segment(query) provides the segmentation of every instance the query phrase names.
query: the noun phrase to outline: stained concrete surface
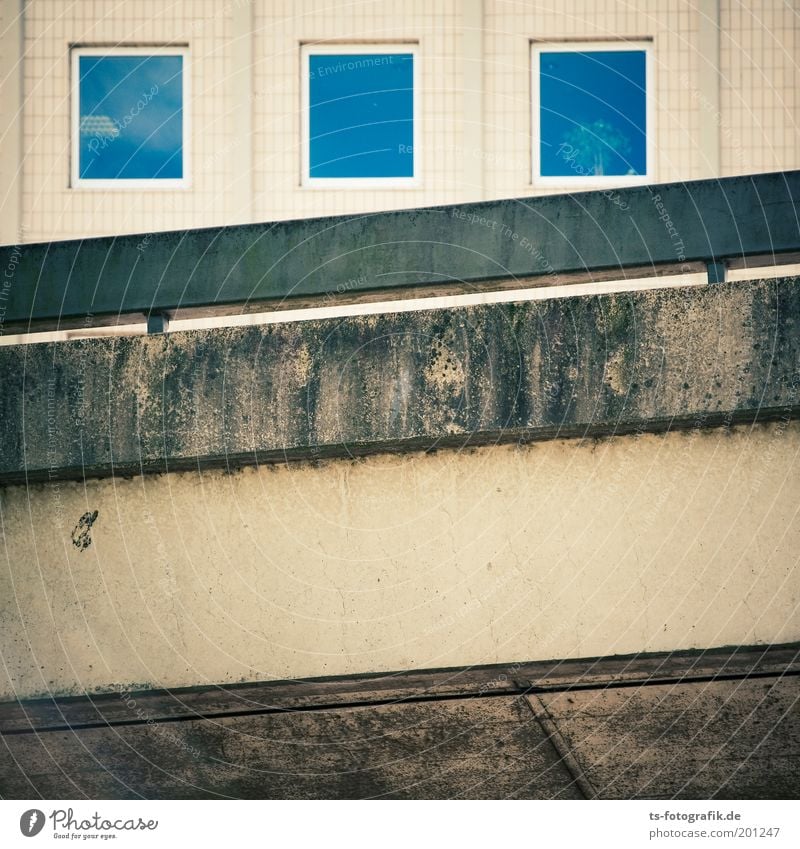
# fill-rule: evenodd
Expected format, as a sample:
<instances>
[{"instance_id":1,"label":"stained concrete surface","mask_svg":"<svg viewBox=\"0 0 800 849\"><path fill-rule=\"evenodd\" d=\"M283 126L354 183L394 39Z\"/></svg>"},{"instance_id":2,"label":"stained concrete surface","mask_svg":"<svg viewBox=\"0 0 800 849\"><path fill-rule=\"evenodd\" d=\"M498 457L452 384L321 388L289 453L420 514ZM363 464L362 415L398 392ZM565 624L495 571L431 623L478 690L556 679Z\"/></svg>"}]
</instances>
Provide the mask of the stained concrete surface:
<instances>
[{"instance_id":1,"label":"stained concrete surface","mask_svg":"<svg viewBox=\"0 0 800 849\"><path fill-rule=\"evenodd\" d=\"M793 278L571 298L178 333L158 336L97 339L0 348L0 406L0 483L63 479L246 464L465 445L714 425L797 416L800 405L800 281Z\"/></svg>"},{"instance_id":2,"label":"stained concrete surface","mask_svg":"<svg viewBox=\"0 0 800 849\"><path fill-rule=\"evenodd\" d=\"M540 443L244 469L230 474L221 470L8 487L0 492L4 540L0 555L0 640L4 661L0 698L92 692L114 689L223 683L792 641L800 638L798 616L800 528L799 422L785 421L769 425ZM73 536L83 517L96 513L90 528L77 546Z\"/></svg>"},{"instance_id":3,"label":"stained concrete surface","mask_svg":"<svg viewBox=\"0 0 800 849\"><path fill-rule=\"evenodd\" d=\"M177 721L145 721L148 711L134 724L96 723L91 727L9 734L0 737L0 795L4 798L336 798L530 798L534 799L605 798L760 799L797 798L800 794L800 704L797 675L659 684L635 687L601 686L596 689L533 695L370 702L367 688L363 705L265 712L239 716L187 714ZM545 701L553 721L542 722L528 704L533 698ZM124 695L133 715L138 708L137 694Z\"/></svg>"}]
</instances>

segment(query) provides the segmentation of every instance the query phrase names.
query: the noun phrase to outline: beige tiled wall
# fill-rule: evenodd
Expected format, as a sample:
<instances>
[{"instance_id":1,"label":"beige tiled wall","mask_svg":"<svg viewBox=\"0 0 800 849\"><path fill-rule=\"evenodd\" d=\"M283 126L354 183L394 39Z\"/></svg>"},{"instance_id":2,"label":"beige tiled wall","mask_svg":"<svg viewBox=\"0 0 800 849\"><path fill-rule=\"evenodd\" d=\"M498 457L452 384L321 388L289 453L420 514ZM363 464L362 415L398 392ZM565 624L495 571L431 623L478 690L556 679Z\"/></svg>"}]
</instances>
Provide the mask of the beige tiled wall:
<instances>
[{"instance_id":1,"label":"beige tiled wall","mask_svg":"<svg viewBox=\"0 0 800 849\"><path fill-rule=\"evenodd\" d=\"M25 157L23 215L26 241L204 226L224 222L232 213L227 200L234 158L219 154L232 141L234 129L226 118L227 103L226 78L229 74L230 11L224 3L207 0L128 0L124 4L113 0L32 0L27 5L25 28L25 78L24 141ZM191 113L192 139L191 188L187 190L120 191L72 189L69 185L70 143L70 45L161 44L190 44L192 96Z\"/></svg>"},{"instance_id":2,"label":"beige tiled wall","mask_svg":"<svg viewBox=\"0 0 800 849\"><path fill-rule=\"evenodd\" d=\"M256 217L299 217L456 202L467 198L457 150L461 147L462 100L461 25L461 3L456 0L413 0L401 3L391 0L353 4L322 3L317 0L260 0L257 5L254 57L255 98L254 102ZM411 189L347 190L300 187L300 44L323 40L338 42L398 42L419 43L421 116L421 187Z\"/></svg>"},{"instance_id":3,"label":"beige tiled wall","mask_svg":"<svg viewBox=\"0 0 800 849\"><path fill-rule=\"evenodd\" d=\"M21 191L22 142L20 113L22 105L21 63L22 43L22 0L1 0L0 5L0 244L19 242L22 231L20 218L21 208Z\"/></svg>"},{"instance_id":4,"label":"beige tiled wall","mask_svg":"<svg viewBox=\"0 0 800 849\"><path fill-rule=\"evenodd\" d=\"M534 39L653 39L656 182L709 176L709 161L723 175L800 167L796 51L800 0L757 0L746 5L729 0L719 3L721 80L715 96L702 76L707 46L701 35L703 14L717 15L714 0L592 0L566 4L552 0L370 0L353 4L341 0L95 0L31 0L26 4L24 82L24 160L21 229L26 241L223 224L248 218L263 220L364 211L537 193L530 185L530 42ZM192 85L191 188L176 191L78 190L69 187L69 48L71 44L162 44L171 42L190 45ZM421 184L415 188L368 190L319 189L300 186L300 46L305 41L418 42L421 74ZM252 101L244 100L232 71L245 39L238 29L243 19L250 27ZM483 114L465 68L479 28L483 62ZM716 158L708 156L708 125L721 145ZM251 157L253 173L241 173Z\"/></svg>"},{"instance_id":5,"label":"beige tiled wall","mask_svg":"<svg viewBox=\"0 0 800 849\"><path fill-rule=\"evenodd\" d=\"M681 77L688 77L696 86L697 66L697 14L688 3L675 0L643 0L635 4L622 0L603 0L566 4L557 0L486 0L485 9L486 92L485 145L497 160L488 171L487 189L490 196L497 197L531 194L530 140L530 111L531 93L530 44L532 40L615 39L634 41L653 39L655 97L655 181L666 181L702 177L697 142L697 108L687 96Z\"/></svg>"},{"instance_id":6,"label":"beige tiled wall","mask_svg":"<svg viewBox=\"0 0 800 849\"><path fill-rule=\"evenodd\" d=\"M721 100L722 129L721 164L723 175L728 175L800 168L800 13L800 4L795 0L762 0L746 3L735 0L720 0Z\"/></svg>"}]
</instances>

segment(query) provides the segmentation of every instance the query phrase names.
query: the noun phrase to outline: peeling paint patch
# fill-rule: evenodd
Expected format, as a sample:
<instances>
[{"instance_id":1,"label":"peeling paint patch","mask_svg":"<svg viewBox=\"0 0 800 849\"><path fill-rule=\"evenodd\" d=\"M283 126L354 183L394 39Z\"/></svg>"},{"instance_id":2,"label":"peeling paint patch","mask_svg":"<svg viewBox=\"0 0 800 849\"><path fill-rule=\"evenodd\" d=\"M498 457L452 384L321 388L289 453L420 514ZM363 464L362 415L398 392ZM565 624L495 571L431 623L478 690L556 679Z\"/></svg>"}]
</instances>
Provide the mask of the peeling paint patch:
<instances>
[{"instance_id":1,"label":"peeling paint patch","mask_svg":"<svg viewBox=\"0 0 800 849\"><path fill-rule=\"evenodd\" d=\"M98 516L98 510L91 512L87 512L82 515L75 527L72 533L72 539L73 545L81 551L85 550L92 544L91 533L91 528Z\"/></svg>"},{"instance_id":2,"label":"peeling paint patch","mask_svg":"<svg viewBox=\"0 0 800 849\"><path fill-rule=\"evenodd\" d=\"M441 339L436 339L433 343L429 362L425 372L425 377L429 384L433 384L441 391L455 392L463 388L465 378L463 365L460 360Z\"/></svg>"}]
</instances>

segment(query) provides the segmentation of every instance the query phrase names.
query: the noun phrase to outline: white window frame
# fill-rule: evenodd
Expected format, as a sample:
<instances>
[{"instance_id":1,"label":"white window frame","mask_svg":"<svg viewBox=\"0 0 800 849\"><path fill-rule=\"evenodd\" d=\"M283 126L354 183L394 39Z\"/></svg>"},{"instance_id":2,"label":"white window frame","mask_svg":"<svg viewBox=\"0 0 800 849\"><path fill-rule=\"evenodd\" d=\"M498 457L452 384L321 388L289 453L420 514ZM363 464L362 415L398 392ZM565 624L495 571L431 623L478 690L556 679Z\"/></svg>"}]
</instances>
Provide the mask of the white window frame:
<instances>
[{"instance_id":1,"label":"white window frame","mask_svg":"<svg viewBox=\"0 0 800 849\"><path fill-rule=\"evenodd\" d=\"M625 40L589 41L567 40L561 41L531 41L531 185L536 188L558 189L623 187L646 184L655 181L655 99L653 87L653 40L629 41ZM645 52L645 64L646 154L647 170L645 174L629 175L577 176L542 176L540 172L541 162L540 113L541 99L540 76L540 53L561 52L604 52L640 51Z\"/></svg>"},{"instance_id":2,"label":"white window frame","mask_svg":"<svg viewBox=\"0 0 800 849\"><path fill-rule=\"evenodd\" d=\"M84 190L97 189L106 190L147 190L158 191L190 188L191 184L189 167L190 159L191 126L190 117L190 69L189 48L184 46L129 47L125 46L103 47L71 46L71 146L70 188ZM183 177L179 179L140 178L134 179L80 179L79 145L80 123L80 58L84 56L101 56L116 57L137 55L180 55L182 59L182 99L183 137L182 141Z\"/></svg>"},{"instance_id":3,"label":"white window frame","mask_svg":"<svg viewBox=\"0 0 800 849\"><path fill-rule=\"evenodd\" d=\"M301 44L301 186L310 189L414 189L420 187L420 131L421 101L419 44L415 42L405 43L385 43L377 42L353 44L354 43ZM328 55L333 54L412 54L413 60L413 177L381 177L311 178L310 173L310 88L311 82L309 66L311 55Z\"/></svg>"}]
</instances>

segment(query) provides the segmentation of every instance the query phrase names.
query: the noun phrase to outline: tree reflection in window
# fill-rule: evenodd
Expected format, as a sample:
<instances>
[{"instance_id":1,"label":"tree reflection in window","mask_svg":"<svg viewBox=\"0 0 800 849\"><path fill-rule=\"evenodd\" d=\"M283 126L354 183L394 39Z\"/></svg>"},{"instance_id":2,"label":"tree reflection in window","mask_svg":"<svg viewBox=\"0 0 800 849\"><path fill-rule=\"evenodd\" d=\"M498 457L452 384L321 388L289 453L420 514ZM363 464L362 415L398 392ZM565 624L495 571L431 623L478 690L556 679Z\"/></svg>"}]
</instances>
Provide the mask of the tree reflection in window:
<instances>
[{"instance_id":1,"label":"tree reflection in window","mask_svg":"<svg viewBox=\"0 0 800 849\"><path fill-rule=\"evenodd\" d=\"M647 121L646 54L644 50L554 50L539 52L539 175L546 177L583 177L643 175L647 173Z\"/></svg>"}]
</instances>

